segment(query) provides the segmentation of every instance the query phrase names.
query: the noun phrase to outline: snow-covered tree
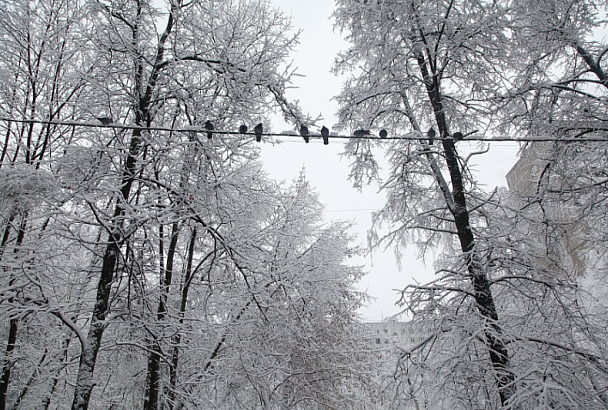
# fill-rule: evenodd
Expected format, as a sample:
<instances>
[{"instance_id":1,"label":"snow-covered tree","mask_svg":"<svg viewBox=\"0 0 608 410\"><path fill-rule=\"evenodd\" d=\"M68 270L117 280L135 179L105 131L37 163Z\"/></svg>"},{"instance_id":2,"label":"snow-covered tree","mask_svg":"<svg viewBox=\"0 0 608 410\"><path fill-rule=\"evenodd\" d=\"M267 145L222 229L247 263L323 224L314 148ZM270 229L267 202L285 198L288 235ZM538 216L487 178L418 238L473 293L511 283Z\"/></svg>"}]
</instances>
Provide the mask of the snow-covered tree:
<instances>
[{"instance_id":1,"label":"snow-covered tree","mask_svg":"<svg viewBox=\"0 0 608 410\"><path fill-rule=\"evenodd\" d=\"M341 55L336 70L355 70L340 96L342 124L355 128L386 128L396 134L407 134L418 139L382 144L387 147L390 172L382 187L387 194L387 204L376 216L376 235L371 237L374 246L389 242L398 248L416 242L422 251L439 246L444 250L437 262L438 278L431 283L405 289L403 303L417 321L433 324L428 338L402 355L396 386L400 388L397 400L410 400L413 405L441 408L604 408L607 400L602 386L607 379L603 323L580 306L581 295L574 275L564 259L548 261L548 246L557 242L537 240L544 222L553 236L557 225L530 213L531 207L497 192L483 193L469 171L470 160L485 149L465 154L460 140L475 131L488 136L527 131L532 136L539 136L539 125L547 123L543 136L560 137L558 127L546 113L564 110L562 116L573 112L556 97L563 92L574 100L583 100L584 84L601 85L602 48L584 39L601 23L596 17L599 6L588 2L553 1L541 2L414 1L367 1L339 0L336 15L338 26L345 30L353 46ZM357 185L377 177L377 164L373 156L374 141L354 140L347 145L347 153L356 159L352 174ZM597 133L600 129L578 124L579 135ZM596 178L579 168L580 179ZM547 81L556 77L568 78L568 82ZM388 233L381 234L383 224L388 225Z\"/></svg>"},{"instance_id":2,"label":"snow-covered tree","mask_svg":"<svg viewBox=\"0 0 608 410\"><path fill-rule=\"evenodd\" d=\"M202 283L196 286L192 309L187 315L191 321L196 317L199 323L187 337L190 348L185 352L184 365L178 372L177 403L200 403L209 408L330 408L338 406L346 408L361 408L374 392L368 378L373 369L359 337L355 335L354 307L359 305L360 298L352 289L352 283L361 273L358 268L349 267L344 262L357 251L349 247L348 226L340 223L327 226L320 225L321 207L305 181L301 179L281 197L273 199L266 197L250 198L231 208L230 223L220 229L225 244L232 244L234 250L214 250L201 267ZM236 215L248 210L257 214L259 218L245 219ZM249 223L257 219L257 227Z\"/></svg>"},{"instance_id":3,"label":"snow-covered tree","mask_svg":"<svg viewBox=\"0 0 608 410\"><path fill-rule=\"evenodd\" d=\"M2 123L2 140L0 144L0 170L2 182L2 204L0 208L0 228L2 232L0 247L0 263L2 267L2 282L7 285L2 289L2 314L9 322L8 333L1 336L6 342L2 363L2 377L0 381L0 408L6 408L8 388L12 371L19 374L18 379L28 380L13 389L15 407L27 392L36 389L35 376L41 369L54 367L53 360L61 359L62 346L58 351L49 346L40 357L23 355L19 348L19 332L24 337L31 332L30 324L38 321L28 316L39 308L35 306L23 306L43 285L46 269L35 264L48 257L36 246L42 232L47 226L49 208L46 204L46 199L54 189L54 180L45 164L65 146L72 136L71 130L51 122L55 120L79 119L79 103L82 99L85 83L78 72L83 66L79 24L82 17L81 2L45 1L12 1L4 3L0 15L0 117L17 120ZM67 276L56 276L56 289L61 289L60 284ZM43 120L48 122L38 126L26 120ZM45 323L51 329L57 329L55 320ZM66 336L54 331L50 332L63 341ZM24 329L19 330L22 318ZM59 250L54 256L62 257Z\"/></svg>"},{"instance_id":4,"label":"snow-covered tree","mask_svg":"<svg viewBox=\"0 0 608 410\"><path fill-rule=\"evenodd\" d=\"M347 224L320 224L321 207L303 177L287 192L270 181L262 171L251 135L209 133L203 128L208 121L219 131L262 122L270 109L278 107L286 116L297 117L300 110L283 97L290 72L284 72L285 60L296 39L288 34L289 21L263 1L170 1L162 13L154 1L127 1L15 1L0 12L2 25L0 38L2 73L0 108L3 136L0 161L1 273L0 315L7 321L0 400L2 408L146 408L361 408L371 395L370 364L352 324L361 297L351 286L362 273L345 261L358 250L350 248Z\"/></svg>"},{"instance_id":5,"label":"snow-covered tree","mask_svg":"<svg viewBox=\"0 0 608 410\"><path fill-rule=\"evenodd\" d=\"M151 2L128 2L93 2L87 4L89 43L97 59L95 68L89 73L91 105L116 121L129 122L139 127L201 125L207 120L213 121L216 127L234 126L225 120L227 115L239 114L260 112L268 97L280 96L285 78L278 72L292 40L286 36L287 21L262 3L228 2L170 2L164 20ZM87 337L83 340L73 408L87 409L94 383L93 372L111 306L115 284L128 264L129 243L141 223L148 218L147 209L171 205L156 202L151 186L163 186L170 196L184 194L183 190L176 190L166 170L183 173L184 167L166 162L181 152L180 143L201 143L196 137L193 141L183 140L183 135L159 133L133 128L130 132L116 131L109 154L112 172L103 176L111 190L94 197L82 196L83 203L90 208L107 238L98 253L100 272L91 321L87 327ZM158 352L153 351L150 358L147 406L155 407ZM220 137L208 143L218 147L209 151L220 151L204 158L209 162L223 151L231 156L232 146L224 150ZM165 266L160 276L160 288L171 286L171 266ZM181 220L169 222L172 231L169 235L176 240ZM157 317L162 320L163 301L162 294ZM152 173L147 168L150 163L160 165ZM156 22L164 23L164 28L157 29ZM169 249L168 261L175 249ZM157 162L161 155L166 161Z\"/></svg>"}]
</instances>

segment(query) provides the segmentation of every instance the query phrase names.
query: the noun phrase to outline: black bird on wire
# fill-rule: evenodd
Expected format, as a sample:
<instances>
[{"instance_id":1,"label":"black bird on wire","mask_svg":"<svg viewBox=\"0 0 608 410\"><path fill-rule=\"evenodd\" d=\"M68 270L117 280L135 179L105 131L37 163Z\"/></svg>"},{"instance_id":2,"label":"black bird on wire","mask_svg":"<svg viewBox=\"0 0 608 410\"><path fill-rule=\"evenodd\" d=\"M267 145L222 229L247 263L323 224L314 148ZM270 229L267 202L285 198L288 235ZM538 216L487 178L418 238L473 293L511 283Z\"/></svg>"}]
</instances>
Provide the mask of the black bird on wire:
<instances>
[{"instance_id":1,"label":"black bird on wire","mask_svg":"<svg viewBox=\"0 0 608 410\"><path fill-rule=\"evenodd\" d=\"M113 119L109 117L96 117L97 120L101 122L102 125L108 125L112 123L113 123Z\"/></svg>"},{"instance_id":2,"label":"black bird on wire","mask_svg":"<svg viewBox=\"0 0 608 410\"><path fill-rule=\"evenodd\" d=\"M462 133L460 132L456 132L452 135L455 140L462 140L464 137Z\"/></svg>"},{"instance_id":3,"label":"black bird on wire","mask_svg":"<svg viewBox=\"0 0 608 410\"><path fill-rule=\"evenodd\" d=\"M385 139L383 138L387 138L388 133L387 132L385 129L381 129L383 130L380 130L379 134L380 138Z\"/></svg>"},{"instance_id":4,"label":"black bird on wire","mask_svg":"<svg viewBox=\"0 0 608 410\"><path fill-rule=\"evenodd\" d=\"M356 137L363 137L368 135L372 135L370 134L370 130L359 129L359 130L354 131L353 134Z\"/></svg>"},{"instance_id":5,"label":"black bird on wire","mask_svg":"<svg viewBox=\"0 0 608 410\"><path fill-rule=\"evenodd\" d=\"M309 138L310 134L307 126L303 125L301 125L300 130L300 134L304 139L306 143L309 143Z\"/></svg>"},{"instance_id":6,"label":"black bird on wire","mask_svg":"<svg viewBox=\"0 0 608 410\"><path fill-rule=\"evenodd\" d=\"M263 131L263 125L264 124L260 123L255 126L254 131L256 138L256 142L261 142L261 139Z\"/></svg>"},{"instance_id":7,"label":"black bird on wire","mask_svg":"<svg viewBox=\"0 0 608 410\"><path fill-rule=\"evenodd\" d=\"M321 137L322 135L324 145L328 145L329 143L329 130L327 127L323 126L321 129Z\"/></svg>"},{"instance_id":8,"label":"black bird on wire","mask_svg":"<svg viewBox=\"0 0 608 410\"><path fill-rule=\"evenodd\" d=\"M436 134L435 130L431 127L428 131L427 133L429 145L433 145L434 137L435 139Z\"/></svg>"},{"instance_id":9,"label":"black bird on wire","mask_svg":"<svg viewBox=\"0 0 608 410\"><path fill-rule=\"evenodd\" d=\"M247 125L244 124L239 127L239 132L240 134L244 134L246 133L248 129Z\"/></svg>"},{"instance_id":10,"label":"black bird on wire","mask_svg":"<svg viewBox=\"0 0 608 410\"><path fill-rule=\"evenodd\" d=\"M204 128L209 131L207 133L207 138L212 140L213 134L211 131L215 130L214 129L214 125L208 120L207 120L204 125Z\"/></svg>"}]
</instances>

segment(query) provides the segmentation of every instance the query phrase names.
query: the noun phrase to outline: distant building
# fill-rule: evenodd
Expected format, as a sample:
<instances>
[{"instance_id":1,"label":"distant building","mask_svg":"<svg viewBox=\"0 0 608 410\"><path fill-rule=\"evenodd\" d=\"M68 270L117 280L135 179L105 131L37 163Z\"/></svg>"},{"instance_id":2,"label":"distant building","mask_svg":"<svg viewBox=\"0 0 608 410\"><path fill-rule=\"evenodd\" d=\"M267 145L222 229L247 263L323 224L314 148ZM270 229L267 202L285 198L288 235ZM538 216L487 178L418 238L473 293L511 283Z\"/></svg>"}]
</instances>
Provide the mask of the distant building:
<instances>
[{"instance_id":1,"label":"distant building","mask_svg":"<svg viewBox=\"0 0 608 410\"><path fill-rule=\"evenodd\" d=\"M424 328L419 324L415 324L412 322L399 321L394 319L389 319L381 322L363 322L361 328L361 335L369 347L373 349L380 349L391 348L394 346L398 346L402 348L407 348L423 341L429 333L429 329Z\"/></svg>"},{"instance_id":2,"label":"distant building","mask_svg":"<svg viewBox=\"0 0 608 410\"><path fill-rule=\"evenodd\" d=\"M559 240L549 245L547 237L539 234L538 238L548 250L546 265L550 267L554 255L563 263L570 263L574 276L583 276L585 272L585 237L588 232L587 222L579 219L574 211L574 206L567 201L562 202L543 203L542 215L539 209L539 218L547 218L559 230L553 235L559 235ZM552 153L552 142L535 142L529 144L522 154L517 162L506 175L507 183L509 190L525 197L532 198L539 195L541 189L551 189L557 191L564 190L566 186L562 178L552 173L549 166Z\"/></svg>"},{"instance_id":3,"label":"distant building","mask_svg":"<svg viewBox=\"0 0 608 410\"><path fill-rule=\"evenodd\" d=\"M522 153L519 159L506 176L507 183L509 190L530 196L535 194L537 189L539 180L542 172L548 162L545 158L549 147L543 142L531 143Z\"/></svg>"}]
</instances>

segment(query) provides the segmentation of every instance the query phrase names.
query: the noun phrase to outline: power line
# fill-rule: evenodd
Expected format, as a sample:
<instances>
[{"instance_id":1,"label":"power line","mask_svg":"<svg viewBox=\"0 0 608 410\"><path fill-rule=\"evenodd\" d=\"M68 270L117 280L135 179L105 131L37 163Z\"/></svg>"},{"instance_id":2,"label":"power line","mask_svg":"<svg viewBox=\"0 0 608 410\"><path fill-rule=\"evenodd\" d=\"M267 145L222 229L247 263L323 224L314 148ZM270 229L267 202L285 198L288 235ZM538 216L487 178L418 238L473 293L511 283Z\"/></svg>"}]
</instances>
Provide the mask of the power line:
<instances>
[{"instance_id":1,"label":"power line","mask_svg":"<svg viewBox=\"0 0 608 410\"><path fill-rule=\"evenodd\" d=\"M124 129L128 130L157 131L192 133L208 133L209 131L203 126L189 126L178 128L159 127L155 126L151 127L144 127L132 124L113 123L106 123L108 124L85 122L52 120L16 119L12 118L0 117L0 121L36 124L57 125L75 127L102 128ZM593 137L579 138L566 137L562 138L546 137L520 137L500 136L490 137L470 135L461 140L450 138L449 139L455 141L512 142L608 142L608 138ZM377 137L368 133L364 135L340 135L333 133L327 138L332 139L351 139L385 141L403 140L420 141L428 141L428 137L412 134L408 134L397 136L387 136L383 138ZM284 131L280 133L273 133L263 132L261 136L278 137L285 137L301 139L303 137L294 131ZM213 134L234 135L246 135L255 136L255 132L247 132L243 133L238 130L213 130ZM313 139L322 139L322 135L313 133L306 136ZM435 138L438 142L444 138Z\"/></svg>"}]
</instances>

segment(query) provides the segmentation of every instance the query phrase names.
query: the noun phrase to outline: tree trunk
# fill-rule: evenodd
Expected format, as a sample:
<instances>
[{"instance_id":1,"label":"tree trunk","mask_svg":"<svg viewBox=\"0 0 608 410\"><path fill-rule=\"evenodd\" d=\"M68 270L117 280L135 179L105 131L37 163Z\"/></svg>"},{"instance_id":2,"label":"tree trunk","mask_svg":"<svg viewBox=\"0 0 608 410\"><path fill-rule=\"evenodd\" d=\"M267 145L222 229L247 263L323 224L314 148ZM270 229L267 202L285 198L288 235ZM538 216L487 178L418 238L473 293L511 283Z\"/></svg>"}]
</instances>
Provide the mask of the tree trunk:
<instances>
[{"instance_id":1,"label":"tree trunk","mask_svg":"<svg viewBox=\"0 0 608 410\"><path fill-rule=\"evenodd\" d=\"M48 353L48 349L45 349L43 354L40 359L36 367L32 372L28 380L22 389L17 397L13 406L14 410L18 408L21 402L28 392L33 383L38 375L39 370L42 366L46 358Z\"/></svg>"},{"instance_id":2,"label":"tree trunk","mask_svg":"<svg viewBox=\"0 0 608 410\"><path fill-rule=\"evenodd\" d=\"M9 324L9 332L6 350L3 362L2 373L0 380L0 410L5 410L12 364L12 354L16 345L17 334L18 330L18 318L11 318ZM17 237L14 253L18 253L24 238L27 221L27 215L25 215L22 220ZM10 224L8 224L2 242L1 250L3 251L8 241ZM14 284L15 278L11 275L9 282L9 288ZM13 302L13 297L8 300L9 304ZM11 216L11 221L14 219Z\"/></svg>"},{"instance_id":3,"label":"tree trunk","mask_svg":"<svg viewBox=\"0 0 608 410\"><path fill-rule=\"evenodd\" d=\"M489 282L475 247L475 240L470 225L470 220L463 189L461 172L458 166L453 140L444 140L444 148L452 182L454 202L454 208L452 212L455 222L462 251L466 256L467 267L474 290L475 300L477 308L482 317L486 319L490 327L484 329L485 342L488 348L490 358L495 374L494 374L502 405L505 405L514 392L514 375L509 369L509 357L507 348L501 338L502 330L497 320L499 320ZM453 162L452 167L449 162Z\"/></svg>"},{"instance_id":4,"label":"tree trunk","mask_svg":"<svg viewBox=\"0 0 608 410\"><path fill-rule=\"evenodd\" d=\"M476 306L479 312L489 325L484 329L485 343L488 348L491 363L494 370L495 381L500 397L501 404L505 406L514 391L514 375L509 369L509 355L505 343L501 340L502 330L498 322L498 316L489 282L475 247L475 239L470 226L470 216L467 206L461 169L459 163L454 141L450 136L441 97L439 74L433 71L434 65L428 63L420 49L416 54L417 60L433 110L442 141L443 151L451 181L452 189L451 197L445 200L454 219L461 248L466 257L467 267L473 287ZM432 170L437 173L437 169Z\"/></svg>"},{"instance_id":5,"label":"tree trunk","mask_svg":"<svg viewBox=\"0 0 608 410\"><path fill-rule=\"evenodd\" d=\"M126 205L128 201L135 174L135 169L138 155L142 144L141 129L134 129L132 135L129 151L122 178L121 190L117 201L108 239L108 245L103 258L101 276L98 284L96 301L86 342L82 344L82 350L73 402L71 410L87 410L93 386L93 372L105 325L105 319L107 314L110 291L119 250L122 239L120 235ZM146 83L143 79L143 55L136 62L135 79L134 84L137 91L145 90L138 100L135 109L135 124L139 126L145 125L150 127L152 120L150 110L150 106L164 58L165 44L175 24L175 14L181 6L179 1L172 4L165 29L160 37L151 71ZM138 41L139 26L142 10L139 6L134 22L130 27L133 31L134 42Z\"/></svg>"},{"instance_id":6,"label":"tree trunk","mask_svg":"<svg viewBox=\"0 0 608 410\"><path fill-rule=\"evenodd\" d=\"M2 376L0 382L0 410L6 410L6 402L7 396L8 386L10 379L10 375L11 371L12 363L11 357L15 347L17 333L18 327L18 323L17 319L11 319L9 326L9 332L8 341L6 349L3 368L2 372Z\"/></svg>"},{"instance_id":7,"label":"tree trunk","mask_svg":"<svg viewBox=\"0 0 608 410\"><path fill-rule=\"evenodd\" d=\"M141 130L135 129L133 134L122 180L122 187L116 205L113 219L110 225L112 227L108 237L108 243L103 258L100 278L98 282L96 300L89 330L85 343L81 343L82 349L73 401L72 410L87 410L93 386L93 374L97 355L105 327L105 320L108 312L110 292L119 252L123 239L120 233L123 226L123 217L135 174L136 158L139 152L141 144Z\"/></svg>"},{"instance_id":8,"label":"tree trunk","mask_svg":"<svg viewBox=\"0 0 608 410\"><path fill-rule=\"evenodd\" d=\"M40 404L37 409L44 410L48 410L50 407L51 401L58 383L59 381L59 376L62 369L68 366L69 360L69 350L70 346L71 338L67 337L62 344L62 349L55 357L59 363L57 370L51 378L48 393L44 395L44 398L40 397Z\"/></svg>"},{"instance_id":9,"label":"tree trunk","mask_svg":"<svg viewBox=\"0 0 608 410\"><path fill-rule=\"evenodd\" d=\"M151 351L149 355L146 383L146 392L143 406L144 410L157 410L158 406L160 374L160 359L161 355L160 340L157 339L152 341ZM164 270L165 275L160 280L160 291L159 302L157 310L157 322L162 323L165 319L167 311L167 302L172 282L173 265L175 254L177 250L177 243L179 235L180 226L178 222L174 222L172 228L171 239L167 257L166 267Z\"/></svg>"},{"instance_id":10,"label":"tree trunk","mask_svg":"<svg viewBox=\"0 0 608 410\"><path fill-rule=\"evenodd\" d=\"M183 325L185 312L188 299L189 287L191 283L193 275L192 269L194 250L197 234L196 226L192 231L188 251L186 271L183 281L179 315L179 323L180 327ZM175 391L177 383L177 369L179 361L179 346L181 342L181 328L174 337L172 342L173 346L170 373L170 384L168 394L168 406L169 410L173 409L175 397Z\"/></svg>"}]
</instances>

